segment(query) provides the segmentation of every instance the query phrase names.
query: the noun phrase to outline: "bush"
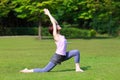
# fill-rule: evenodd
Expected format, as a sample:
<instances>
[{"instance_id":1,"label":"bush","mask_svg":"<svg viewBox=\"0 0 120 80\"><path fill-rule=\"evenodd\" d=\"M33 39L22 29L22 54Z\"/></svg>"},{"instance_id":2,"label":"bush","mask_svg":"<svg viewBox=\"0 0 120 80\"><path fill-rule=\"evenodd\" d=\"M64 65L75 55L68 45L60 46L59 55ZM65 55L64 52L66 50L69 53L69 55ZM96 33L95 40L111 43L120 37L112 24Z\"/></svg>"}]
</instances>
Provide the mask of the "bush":
<instances>
[{"instance_id":1,"label":"bush","mask_svg":"<svg viewBox=\"0 0 120 80\"><path fill-rule=\"evenodd\" d=\"M61 32L61 33L67 37L68 38L88 38L95 37L96 33L94 30L86 30L75 28L63 28Z\"/></svg>"},{"instance_id":2,"label":"bush","mask_svg":"<svg viewBox=\"0 0 120 80\"><path fill-rule=\"evenodd\" d=\"M12 28L12 33L13 31L14 35L37 35L38 33L37 34L38 30L37 27L18 27L16 28Z\"/></svg>"},{"instance_id":3,"label":"bush","mask_svg":"<svg viewBox=\"0 0 120 80\"><path fill-rule=\"evenodd\" d=\"M96 31L93 29L91 29L89 34L91 38L92 37L95 37L96 35Z\"/></svg>"},{"instance_id":4,"label":"bush","mask_svg":"<svg viewBox=\"0 0 120 80\"><path fill-rule=\"evenodd\" d=\"M95 30L86 30L75 28L62 28L61 33L67 37L65 38L88 38L95 37L96 33ZM0 32L0 35L6 36L7 34L7 36L12 35L38 35L38 28L36 27L16 27L12 28L4 28L4 32L3 30L1 34ZM42 28L42 36L53 36L48 32L48 28Z\"/></svg>"}]
</instances>

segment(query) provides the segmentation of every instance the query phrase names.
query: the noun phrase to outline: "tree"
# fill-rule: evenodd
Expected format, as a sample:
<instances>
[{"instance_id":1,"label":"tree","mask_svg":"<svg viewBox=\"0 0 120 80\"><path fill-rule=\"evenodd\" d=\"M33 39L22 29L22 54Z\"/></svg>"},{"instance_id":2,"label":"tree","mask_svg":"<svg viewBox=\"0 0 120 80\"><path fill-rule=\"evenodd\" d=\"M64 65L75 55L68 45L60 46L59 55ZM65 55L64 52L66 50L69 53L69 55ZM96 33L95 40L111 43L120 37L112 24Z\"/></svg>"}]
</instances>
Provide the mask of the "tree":
<instances>
[{"instance_id":1,"label":"tree","mask_svg":"<svg viewBox=\"0 0 120 80\"><path fill-rule=\"evenodd\" d=\"M48 8L51 12L52 14L60 23L61 24L67 23L69 25L73 27L74 25L74 24L78 24L76 26L80 28L89 29L89 28L93 28L97 30L99 32L105 32L113 33L113 29L117 29L120 23L120 16L119 18L120 12L120 4L119 0L83 0L0 0L0 25L2 24L1 20L8 17L11 12L15 17L15 19L17 15L18 19L21 18L22 20L29 21L28 23L31 21L33 21L37 23L39 23L39 27L38 35L39 33L39 38L41 38L41 23L45 25L46 27L46 23L47 25L49 21L47 17L43 15L43 10L44 8ZM13 17L10 14L11 18Z\"/></svg>"},{"instance_id":2,"label":"tree","mask_svg":"<svg viewBox=\"0 0 120 80\"><path fill-rule=\"evenodd\" d=\"M97 32L102 33L107 33L111 35L114 35L116 32L118 26L116 26L116 21L118 21L114 19L117 18L112 16L117 16L119 15L115 15L113 14L117 12L114 11L118 8L115 6L115 2L111 0L96 0L98 1L94 1L94 5L91 6L91 8L94 8L95 10L94 14L93 12L94 17L92 19L93 22L90 22L94 25L92 25L95 30L97 30ZM93 4L93 2L91 3ZM119 13L118 11L117 13Z\"/></svg>"},{"instance_id":3,"label":"tree","mask_svg":"<svg viewBox=\"0 0 120 80\"><path fill-rule=\"evenodd\" d=\"M17 17L22 18L28 18L29 21L36 21L37 22L38 20L39 24L38 28L39 32L38 30L38 35L40 39L42 38L41 35L41 21L43 17L44 17L42 13L43 13L43 9L52 4L53 3L52 0L47 1L35 0L37 1L29 0L14 0L13 3L18 5L16 7L14 10L16 13L17 11Z\"/></svg>"},{"instance_id":4,"label":"tree","mask_svg":"<svg viewBox=\"0 0 120 80\"><path fill-rule=\"evenodd\" d=\"M9 17L8 16L9 12L16 6L12 4L10 0L0 0L0 35L4 35L4 31L2 30L4 30L3 21L2 23L3 18Z\"/></svg>"},{"instance_id":5,"label":"tree","mask_svg":"<svg viewBox=\"0 0 120 80\"><path fill-rule=\"evenodd\" d=\"M90 28L90 29L92 28L96 30L97 32L102 33L109 33L110 35L114 33L115 33L115 32L118 28L117 29L118 25L116 25L120 19L119 15L120 9L120 5L119 7L120 2L116 0L115 1L111 0L74 0L76 1L72 0L61 0L59 1L55 0L59 3L56 4L59 4L56 9L58 13L57 16L59 21L68 23L69 24L78 24L77 27L79 24L80 28L84 28L86 29Z\"/></svg>"},{"instance_id":6,"label":"tree","mask_svg":"<svg viewBox=\"0 0 120 80\"><path fill-rule=\"evenodd\" d=\"M16 6L12 4L11 1L12 0L0 0L0 17L7 17L8 13Z\"/></svg>"}]
</instances>

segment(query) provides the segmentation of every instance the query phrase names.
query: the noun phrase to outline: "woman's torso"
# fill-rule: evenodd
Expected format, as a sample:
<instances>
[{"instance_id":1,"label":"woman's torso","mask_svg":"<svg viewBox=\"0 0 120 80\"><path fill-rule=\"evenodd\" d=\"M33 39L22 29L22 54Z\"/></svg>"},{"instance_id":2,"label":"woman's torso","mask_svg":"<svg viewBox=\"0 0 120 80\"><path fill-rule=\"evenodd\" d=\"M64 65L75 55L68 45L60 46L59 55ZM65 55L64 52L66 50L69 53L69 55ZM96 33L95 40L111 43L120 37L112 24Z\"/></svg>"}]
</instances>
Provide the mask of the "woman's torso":
<instances>
[{"instance_id":1,"label":"woman's torso","mask_svg":"<svg viewBox=\"0 0 120 80\"><path fill-rule=\"evenodd\" d=\"M59 36L59 40L57 41L55 41L57 49L56 47L56 54L63 55L65 56L66 54L67 42L67 41L64 36L60 35Z\"/></svg>"}]
</instances>

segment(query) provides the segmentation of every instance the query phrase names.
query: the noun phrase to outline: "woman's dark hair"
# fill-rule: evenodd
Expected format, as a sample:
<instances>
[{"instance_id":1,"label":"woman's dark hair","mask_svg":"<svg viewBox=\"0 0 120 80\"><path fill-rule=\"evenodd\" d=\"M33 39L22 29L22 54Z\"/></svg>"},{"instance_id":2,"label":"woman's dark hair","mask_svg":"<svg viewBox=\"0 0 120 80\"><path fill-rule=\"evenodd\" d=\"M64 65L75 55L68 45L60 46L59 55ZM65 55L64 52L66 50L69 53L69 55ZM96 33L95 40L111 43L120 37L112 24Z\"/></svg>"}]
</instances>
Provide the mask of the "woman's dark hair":
<instances>
[{"instance_id":1,"label":"woman's dark hair","mask_svg":"<svg viewBox=\"0 0 120 80\"><path fill-rule=\"evenodd\" d=\"M49 26L49 33L53 35L53 26Z\"/></svg>"},{"instance_id":2,"label":"woman's dark hair","mask_svg":"<svg viewBox=\"0 0 120 80\"><path fill-rule=\"evenodd\" d=\"M53 35L53 25L50 25L49 28L49 33ZM57 31L58 33L58 28Z\"/></svg>"}]
</instances>

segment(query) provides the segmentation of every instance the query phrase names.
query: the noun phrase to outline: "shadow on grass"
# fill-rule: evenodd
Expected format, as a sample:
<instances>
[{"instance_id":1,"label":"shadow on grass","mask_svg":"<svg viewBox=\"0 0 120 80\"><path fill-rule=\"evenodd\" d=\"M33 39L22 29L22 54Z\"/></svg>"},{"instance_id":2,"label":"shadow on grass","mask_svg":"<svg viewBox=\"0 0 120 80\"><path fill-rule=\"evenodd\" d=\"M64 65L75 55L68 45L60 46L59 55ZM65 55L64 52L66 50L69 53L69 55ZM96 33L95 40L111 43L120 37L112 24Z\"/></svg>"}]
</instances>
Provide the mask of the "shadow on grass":
<instances>
[{"instance_id":1,"label":"shadow on grass","mask_svg":"<svg viewBox=\"0 0 120 80\"><path fill-rule=\"evenodd\" d=\"M63 70L53 71L50 72L66 72L75 71L75 69L67 69ZM90 67L91 69L91 66L84 66L86 67L81 67L81 69L85 70L83 71L89 70Z\"/></svg>"},{"instance_id":2,"label":"shadow on grass","mask_svg":"<svg viewBox=\"0 0 120 80\"><path fill-rule=\"evenodd\" d=\"M67 70L63 70L51 71L52 72L66 72L71 71L75 71L75 69L65 69Z\"/></svg>"},{"instance_id":3,"label":"shadow on grass","mask_svg":"<svg viewBox=\"0 0 120 80\"><path fill-rule=\"evenodd\" d=\"M83 69L85 71L90 69L92 67L90 66L84 66L86 67L81 67L81 69Z\"/></svg>"}]
</instances>

